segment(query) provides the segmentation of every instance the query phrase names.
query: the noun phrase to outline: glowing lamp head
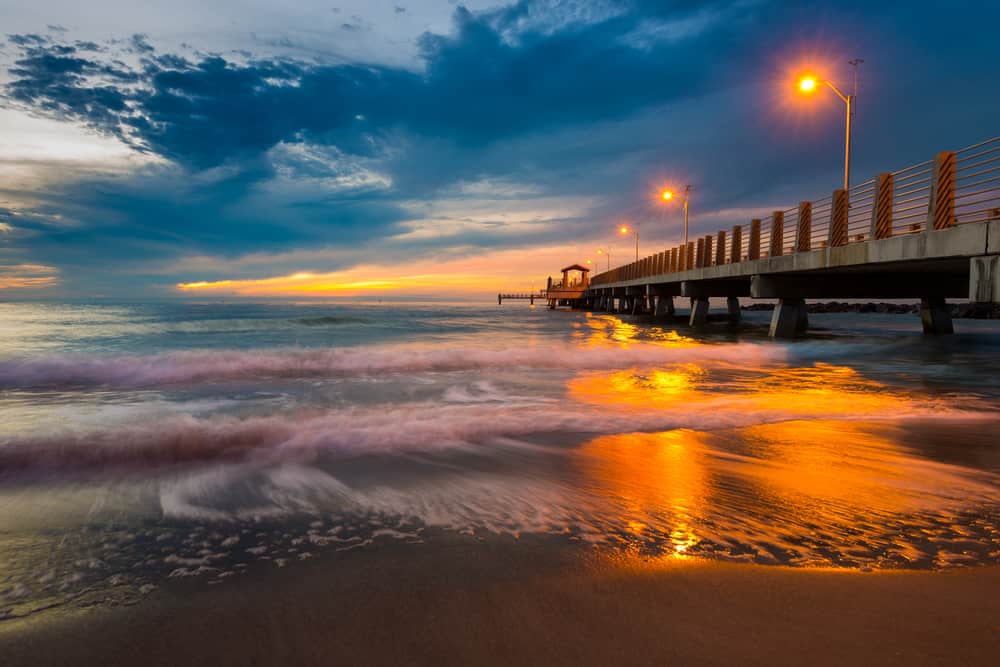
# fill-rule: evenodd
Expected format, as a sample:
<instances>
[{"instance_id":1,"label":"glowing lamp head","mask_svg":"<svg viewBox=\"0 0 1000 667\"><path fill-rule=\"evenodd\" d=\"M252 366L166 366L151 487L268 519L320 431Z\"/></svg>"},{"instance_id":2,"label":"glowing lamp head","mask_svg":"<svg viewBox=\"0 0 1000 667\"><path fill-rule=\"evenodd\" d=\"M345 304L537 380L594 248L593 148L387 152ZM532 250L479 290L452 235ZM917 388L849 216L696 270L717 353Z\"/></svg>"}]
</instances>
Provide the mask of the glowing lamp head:
<instances>
[{"instance_id":1,"label":"glowing lamp head","mask_svg":"<svg viewBox=\"0 0 1000 667\"><path fill-rule=\"evenodd\" d=\"M661 195L663 200L668 201L672 199L674 195L673 195L672 191L668 190L664 190Z\"/></svg>"},{"instance_id":2,"label":"glowing lamp head","mask_svg":"<svg viewBox=\"0 0 1000 667\"><path fill-rule=\"evenodd\" d=\"M596 250L597 254L604 254L604 251L601 249Z\"/></svg>"},{"instance_id":3,"label":"glowing lamp head","mask_svg":"<svg viewBox=\"0 0 1000 667\"><path fill-rule=\"evenodd\" d=\"M628 226L624 225L620 227L619 232L622 234L627 234L629 230Z\"/></svg>"},{"instance_id":4,"label":"glowing lamp head","mask_svg":"<svg viewBox=\"0 0 1000 667\"><path fill-rule=\"evenodd\" d=\"M817 81L815 77L809 76L805 76L800 79L798 85L800 91L804 93L811 93L816 89L817 85Z\"/></svg>"}]
</instances>

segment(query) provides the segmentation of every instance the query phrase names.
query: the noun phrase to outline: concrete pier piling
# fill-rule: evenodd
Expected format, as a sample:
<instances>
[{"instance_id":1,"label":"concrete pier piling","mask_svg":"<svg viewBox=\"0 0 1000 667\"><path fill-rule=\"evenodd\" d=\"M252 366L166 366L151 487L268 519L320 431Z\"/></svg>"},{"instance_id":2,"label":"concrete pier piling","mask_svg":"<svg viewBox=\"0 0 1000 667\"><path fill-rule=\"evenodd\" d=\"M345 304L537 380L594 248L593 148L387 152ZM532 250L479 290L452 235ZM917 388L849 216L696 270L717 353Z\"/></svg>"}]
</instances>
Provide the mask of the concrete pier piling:
<instances>
[{"instance_id":1,"label":"concrete pier piling","mask_svg":"<svg viewBox=\"0 0 1000 667\"><path fill-rule=\"evenodd\" d=\"M690 326L701 326L706 324L709 307L709 301L708 297L691 297L691 306L689 322Z\"/></svg>"},{"instance_id":2,"label":"concrete pier piling","mask_svg":"<svg viewBox=\"0 0 1000 667\"><path fill-rule=\"evenodd\" d=\"M730 322L735 323L733 324L741 322L742 313L739 298L734 296L729 296L727 299L727 309Z\"/></svg>"},{"instance_id":3,"label":"concrete pier piling","mask_svg":"<svg viewBox=\"0 0 1000 667\"><path fill-rule=\"evenodd\" d=\"M970 300L976 303L993 303L1000 302L1000 255L975 257L970 260L970 284L969 288Z\"/></svg>"},{"instance_id":4,"label":"concrete pier piling","mask_svg":"<svg viewBox=\"0 0 1000 667\"><path fill-rule=\"evenodd\" d=\"M938 297L926 297L921 299L921 303L920 314L924 333L933 335L950 334L954 332L951 314L944 298Z\"/></svg>"},{"instance_id":5,"label":"concrete pier piling","mask_svg":"<svg viewBox=\"0 0 1000 667\"><path fill-rule=\"evenodd\" d=\"M675 313L674 305L672 296L661 295L656 297L656 308L653 314L657 317L662 317L673 316Z\"/></svg>"},{"instance_id":6,"label":"concrete pier piling","mask_svg":"<svg viewBox=\"0 0 1000 667\"><path fill-rule=\"evenodd\" d=\"M776 338L793 338L804 334L808 327L808 315L804 299L800 298L782 298L774 309L770 326L770 336Z\"/></svg>"}]
</instances>

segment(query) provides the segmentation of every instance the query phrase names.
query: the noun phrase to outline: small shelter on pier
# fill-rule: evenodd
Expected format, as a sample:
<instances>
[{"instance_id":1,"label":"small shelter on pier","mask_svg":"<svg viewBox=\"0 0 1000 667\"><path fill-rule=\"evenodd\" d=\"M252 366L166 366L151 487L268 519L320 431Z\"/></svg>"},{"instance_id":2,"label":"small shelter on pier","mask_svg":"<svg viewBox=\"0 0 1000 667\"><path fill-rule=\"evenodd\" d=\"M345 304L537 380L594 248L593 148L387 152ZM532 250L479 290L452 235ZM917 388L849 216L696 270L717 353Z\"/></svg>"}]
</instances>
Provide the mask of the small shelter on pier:
<instances>
[{"instance_id":1,"label":"small shelter on pier","mask_svg":"<svg viewBox=\"0 0 1000 667\"><path fill-rule=\"evenodd\" d=\"M562 280L553 284L552 277L548 277L547 296L549 308L553 309L561 305L575 307L579 305L579 301L583 298L589 286L589 268L578 264L574 264L561 269Z\"/></svg>"}]
</instances>

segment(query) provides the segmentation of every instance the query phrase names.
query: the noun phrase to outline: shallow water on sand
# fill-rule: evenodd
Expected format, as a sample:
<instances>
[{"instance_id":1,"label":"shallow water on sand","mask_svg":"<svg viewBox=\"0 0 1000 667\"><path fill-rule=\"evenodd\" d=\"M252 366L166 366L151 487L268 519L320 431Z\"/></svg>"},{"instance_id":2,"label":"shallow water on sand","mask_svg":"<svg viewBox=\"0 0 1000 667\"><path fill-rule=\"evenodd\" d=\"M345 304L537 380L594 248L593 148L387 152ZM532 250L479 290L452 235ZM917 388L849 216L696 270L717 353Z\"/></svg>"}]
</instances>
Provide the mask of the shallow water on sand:
<instances>
[{"instance_id":1,"label":"shallow water on sand","mask_svg":"<svg viewBox=\"0 0 1000 667\"><path fill-rule=\"evenodd\" d=\"M0 304L0 620L62 605L132 600L177 577L230 586L251 568L283 567L339 550L363 550L386 539L428 549L437 535L539 535L597 550L643 557L706 558L791 565L854 568L942 568L1000 562L1000 447L994 434L1000 422L1000 323L958 321L959 336L924 339L913 315L842 315L814 316L810 338L787 344L766 339L766 313L752 313L741 327L715 324L701 332L639 318L505 306L266 304L6 304Z\"/></svg>"}]
</instances>

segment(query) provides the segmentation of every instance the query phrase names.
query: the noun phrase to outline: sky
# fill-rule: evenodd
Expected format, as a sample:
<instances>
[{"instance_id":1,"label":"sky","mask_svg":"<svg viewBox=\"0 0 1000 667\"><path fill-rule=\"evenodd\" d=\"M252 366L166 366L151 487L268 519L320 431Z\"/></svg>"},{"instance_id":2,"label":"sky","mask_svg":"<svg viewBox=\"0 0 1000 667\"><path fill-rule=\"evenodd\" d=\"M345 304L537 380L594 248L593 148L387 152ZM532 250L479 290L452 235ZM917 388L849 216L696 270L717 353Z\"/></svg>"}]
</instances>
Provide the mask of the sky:
<instances>
[{"instance_id":1,"label":"sky","mask_svg":"<svg viewBox=\"0 0 1000 667\"><path fill-rule=\"evenodd\" d=\"M621 223L638 228L642 256L662 250L682 240L681 206L658 199L659 190L691 184L691 234L709 234L830 193L842 180L844 105L827 90L807 98L795 93L794 79L807 70L849 89L853 84L849 60L860 57L852 171L858 182L1000 134L1000 49L996 47L1000 2L775 2L767 0L522 0L518 2L403 0L265 2L258 0L0 1L0 298L445 297L537 288L564 265L588 262L616 265L634 258L634 239L615 234Z\"/></svg>"}]
</instances>

